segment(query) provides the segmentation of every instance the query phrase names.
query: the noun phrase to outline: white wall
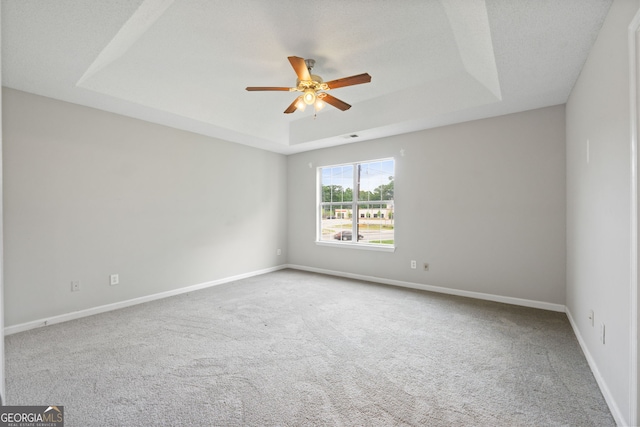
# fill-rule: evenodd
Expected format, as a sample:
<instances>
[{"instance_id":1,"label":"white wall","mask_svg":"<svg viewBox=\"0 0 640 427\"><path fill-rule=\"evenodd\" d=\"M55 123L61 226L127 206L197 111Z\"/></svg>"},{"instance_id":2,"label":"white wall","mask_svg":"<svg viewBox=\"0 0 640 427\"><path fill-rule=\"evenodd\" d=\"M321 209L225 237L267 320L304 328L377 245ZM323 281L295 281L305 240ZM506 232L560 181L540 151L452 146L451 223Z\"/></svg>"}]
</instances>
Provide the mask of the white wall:
<instances>
[{"instance_id":1,"label":"white wall","mask_svg":"<svg viewBox=\"0 0 640 427\"><path fill-rule=\"evenodd\" d=\"M564 105L375 140L297 154L288 157L289 181L288 191L289 213L289 264L447 288L564 305L565 299L565 126ZM316 168L325 165L387 157L396 157L395 197L396 239L397 250L393 253L334 248L315 245L315 226ZM411 259L430 264L430 272L409 269Z\"/></svg>"},{"instance_id":2,"label":"white wall","mask_svg":"<svg viewBox=\"0 0 640 427\"><path fill-rule=\"evenodd\" d=\"M639 6L638 0L615 0L568 101L566 109L567 147L567 308L603 391L619 423L630 424L630 321L630 223L630 166L629 71L627 44L627 29ZM606 343L602 344L599 339L601 322L606 324ZM588 314L592 308L595 313L595 327L591 326Z\"/></svg>"},{"instance_id":3,"label":"white wall","mask_svg":"<svg viewBox=\"0 0 640 427\"><path fill-rule=\"evenodd\" d=\"M6 326L14 325L273 267L285 263L285 255L276 256L276 248L286 249L286 160L284 156L5 88L3 101L4 162L5 288ZM109 287L109 274L120 274L120 285ZM72 280L81 280L81 292L69 292Z\"/></svg>"}]
</instances>

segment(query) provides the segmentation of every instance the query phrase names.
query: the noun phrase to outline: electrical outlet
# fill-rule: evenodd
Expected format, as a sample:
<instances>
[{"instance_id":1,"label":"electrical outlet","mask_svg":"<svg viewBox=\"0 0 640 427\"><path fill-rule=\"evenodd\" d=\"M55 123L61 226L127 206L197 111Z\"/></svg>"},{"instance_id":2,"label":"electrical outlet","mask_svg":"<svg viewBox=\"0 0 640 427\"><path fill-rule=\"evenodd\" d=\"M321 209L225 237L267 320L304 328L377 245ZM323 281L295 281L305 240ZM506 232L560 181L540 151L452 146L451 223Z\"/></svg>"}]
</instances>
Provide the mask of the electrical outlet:
<instances>
[{"instance_id":1,"label":"electrical outlet","mask_svg":"<svg viewBox=\"0 0 640 427\"><path fill-rule=\"evenodd\" d=\"M72 281L71 284L71 291L74 292L80 291L80 281Z\"/></svg>"},{"instance_id":2,"label":"electrical outlet","mask_svg":"<svg viewBox=\"0 0 640 427\"><path fill-rule=\"evenodd\" d=\"M282 255L282 250L278 248L276 252L277 253L277 257L278 256Z\"/></svg>"},{"instance_id":3,"label":"electrical outlet","mask_svg":"<svg viewBox=\"0 0 640 427\"><path fill-rule=\"evenodd\" d=\"M114 274L110 275L110 284L111 286L118 285L119 283L119 275L117 274Z\"/></svg>"},{"instance_id":4,"label":"electrical outlet","mask_svg":"<svg viewBox=\"0 0 640 427\"><path fill-rule=\"evenodd\" d=\"M412 269L416 269L417 268L417 264L416 260L411 260L411 264L410 264Z\"/></svg>"},{"instance_id":5,"label":"electrical outlet","mask_svg":"<svg viewBox=\"0 0 640 427\"><path fill-rule=\"evenodd\" d=\"M429 265L428 263L424 263L423 266L424 271L429 271Z\"/></svg>"}]
</instances>

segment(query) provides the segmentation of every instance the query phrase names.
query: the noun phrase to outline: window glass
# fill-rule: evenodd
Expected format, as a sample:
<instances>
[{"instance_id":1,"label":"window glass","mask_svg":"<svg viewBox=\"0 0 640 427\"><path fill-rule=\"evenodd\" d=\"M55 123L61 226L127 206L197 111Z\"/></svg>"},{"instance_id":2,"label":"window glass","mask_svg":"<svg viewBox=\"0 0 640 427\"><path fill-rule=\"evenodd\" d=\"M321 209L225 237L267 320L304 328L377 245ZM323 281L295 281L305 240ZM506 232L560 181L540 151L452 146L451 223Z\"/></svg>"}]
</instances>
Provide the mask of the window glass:
<instances>
[{"instance_id":1,"label":"window glass","mask_svg":"<svg viewBox=\"0 0 640 427\"><path fill-rule=\"evenodd\" d=\"M331 205L324 205L322 210L321 229L321 233L320 240L325 241L344 241L351 240L351 235L353 227L352 206L351 204L333 204Z\"/></svg>"},{"instance_id":2,"label":"window glass","mask_svg":"<svg viewBox=\"0 0 640 427\"><path fill-rule=\"evenodd\" d=\"M338 166L322 169L322 202L338 202L353 201L353 165L346 165L344 166Z\"/></svg>"}]
</instances>

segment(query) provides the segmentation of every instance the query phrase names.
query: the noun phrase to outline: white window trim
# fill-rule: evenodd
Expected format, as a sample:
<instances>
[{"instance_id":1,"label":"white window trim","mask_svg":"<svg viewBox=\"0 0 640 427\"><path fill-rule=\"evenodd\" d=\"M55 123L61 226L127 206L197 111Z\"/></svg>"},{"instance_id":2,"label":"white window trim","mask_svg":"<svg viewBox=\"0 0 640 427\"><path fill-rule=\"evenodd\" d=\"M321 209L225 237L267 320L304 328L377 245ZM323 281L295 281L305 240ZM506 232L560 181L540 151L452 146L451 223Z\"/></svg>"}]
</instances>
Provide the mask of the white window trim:
<instances>
[{"instance_id":1,"label":"white window trim","mask_svg":"<svg viewBox=\"0 0 640 427\"><path fill-rule=\"evenodd\" d=\"M372 251L391 252L395 252L396 248L395 244L393 245L387 245L359 243L351 243L342 241L338 243L339 242L321 241L316 239L316 245L321 246L334 247L350 249L356 249Z\"/></svg>"},{"instance_id":2,"label":"white window trim","mask_svg":"<svg viewBox=\"0 0 640 427\"><path fill-rule=\"evenodd\" d=\"M345 163L320 166L316 168L316 240L315 242L317 246L336 247L348 249L356 249L372 251L387 252L395 252L397 247L396 243L395 228L395 205L394 208L394 245L389 245L358 243L339 241L341 242L321 241L322 225L321 217L322 207L322 183L318 186L318 182L322 182L321 171L323 168L340 166L354 165L354 173L353 182L355 183L357 179L357 170L356 165L366 163L389 160L393 160L394 164L394 177L395 173L396 158L392 157L385 158L350 162ZM359 200L357 199L358 195L354 187L353 192L354 201L348 203L358 204ZM354 218L356 222L359 218Z\"/></svg>"}]
</instances>

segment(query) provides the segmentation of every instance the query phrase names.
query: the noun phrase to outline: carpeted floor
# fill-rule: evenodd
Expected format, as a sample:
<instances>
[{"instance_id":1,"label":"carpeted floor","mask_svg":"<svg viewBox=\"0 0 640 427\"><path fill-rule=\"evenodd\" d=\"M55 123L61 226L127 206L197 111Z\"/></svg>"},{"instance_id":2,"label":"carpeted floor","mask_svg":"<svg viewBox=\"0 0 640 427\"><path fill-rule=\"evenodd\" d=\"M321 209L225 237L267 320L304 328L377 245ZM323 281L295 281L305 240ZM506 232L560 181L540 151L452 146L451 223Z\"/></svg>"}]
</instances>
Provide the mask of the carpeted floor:
<instances>
[{"instance_id":1,"label":"carpeted floor","mask_svg":"<svg viewBox=\"0 0 640 427\"><path fill-rule=\"evenodd\" d=\"M6 337L7 405L64 405L66 426L425 426L611 426L615 424L564 314L398 288L292 270L285 270L137 306L25 332Z\"/></svg>"}]
</instances>

